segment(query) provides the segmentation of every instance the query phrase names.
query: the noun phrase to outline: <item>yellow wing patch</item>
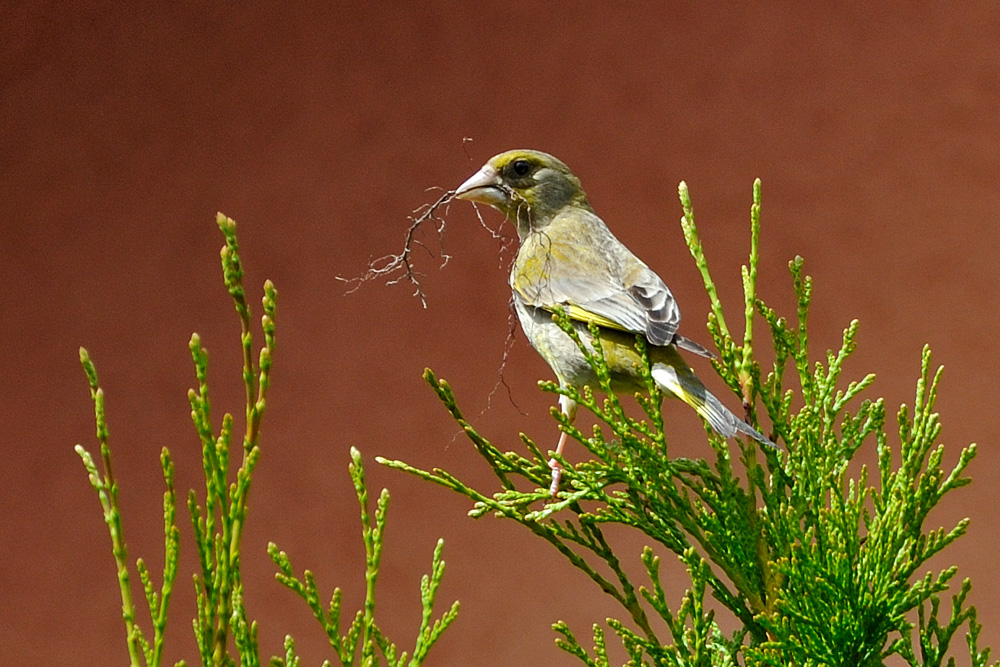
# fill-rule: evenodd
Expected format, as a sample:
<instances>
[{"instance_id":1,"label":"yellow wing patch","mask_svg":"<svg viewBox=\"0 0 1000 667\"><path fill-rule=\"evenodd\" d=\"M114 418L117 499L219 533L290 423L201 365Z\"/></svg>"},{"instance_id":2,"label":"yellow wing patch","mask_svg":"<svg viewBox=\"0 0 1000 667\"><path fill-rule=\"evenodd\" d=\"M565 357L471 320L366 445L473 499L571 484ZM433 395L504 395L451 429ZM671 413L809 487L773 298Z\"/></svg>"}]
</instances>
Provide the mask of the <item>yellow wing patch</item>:
<instances>
[{"instance_id":1,"label":"yellow wing patch","mask_svg":"<svg viewBox=\"0 0 1000 667\"><path fill-rule=\"evenodd\" d=\"M599 326L620 331L628 332L629 330L624 327L620 324L614 321L573 304L561 304L568 316L572 319L590 324L593 323ZM550 307L546 310L552 310Z\"/></svg>"}]
</instances>

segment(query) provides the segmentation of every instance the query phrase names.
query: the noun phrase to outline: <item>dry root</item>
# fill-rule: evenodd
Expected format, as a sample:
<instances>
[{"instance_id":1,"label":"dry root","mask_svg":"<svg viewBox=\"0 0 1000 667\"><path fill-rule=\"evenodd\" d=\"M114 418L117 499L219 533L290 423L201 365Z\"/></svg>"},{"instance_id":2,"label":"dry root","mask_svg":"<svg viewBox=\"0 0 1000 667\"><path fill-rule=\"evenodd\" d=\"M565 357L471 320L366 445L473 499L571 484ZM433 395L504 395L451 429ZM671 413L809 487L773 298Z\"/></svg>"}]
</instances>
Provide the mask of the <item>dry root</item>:
<instances>
[{"instance_id":1,"label":"dry root","mask_svg":"<svg viewBox=\"0 0 1000 667\"><path fill-rule=\"evenodd\" d=\"M456 191L450 190L442 194L435 203L417 208L409 218L411 224L407 230L403 250L398 254L390 254L369 261L368 269L360 276L349 279L338 275L337 279L350 285L347 293L353 293L363 284L374 280L385 279L388 286L407 282L414 287L413 295L419 298L423 307L427 307L426 296L419 281L424 275L414 267L413 252L416 247L422 247L433 257L435 253L417 236L418 229L427 222L434 223L438 241L438 253L441 259L440 268L444 267L451 258L444 250L443 237L445 226L445 219L437 212L444 206L446 214L449 203L455 198Z\"/></svg>"}]
</instances>

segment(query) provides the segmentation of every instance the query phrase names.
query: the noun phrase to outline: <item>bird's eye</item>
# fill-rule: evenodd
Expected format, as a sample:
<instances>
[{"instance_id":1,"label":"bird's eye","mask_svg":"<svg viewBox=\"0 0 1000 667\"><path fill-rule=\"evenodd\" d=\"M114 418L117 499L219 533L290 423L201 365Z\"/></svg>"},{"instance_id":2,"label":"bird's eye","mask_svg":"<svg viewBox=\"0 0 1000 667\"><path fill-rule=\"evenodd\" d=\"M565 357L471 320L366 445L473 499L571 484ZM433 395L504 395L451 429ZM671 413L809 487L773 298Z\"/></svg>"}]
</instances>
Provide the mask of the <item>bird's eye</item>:
<instances>
[{"instance_id":1,"label":"bird's eye","mask_svg":"<svg viewBox=\"0 0 1000 667\"><path fill-rule=\"evenodd\" d=\"M529 161L524 159L517 159L511 165L511 169L516 176L522 177L528 174L531 169L531 165Z\"/></svg>"}]
</instances>

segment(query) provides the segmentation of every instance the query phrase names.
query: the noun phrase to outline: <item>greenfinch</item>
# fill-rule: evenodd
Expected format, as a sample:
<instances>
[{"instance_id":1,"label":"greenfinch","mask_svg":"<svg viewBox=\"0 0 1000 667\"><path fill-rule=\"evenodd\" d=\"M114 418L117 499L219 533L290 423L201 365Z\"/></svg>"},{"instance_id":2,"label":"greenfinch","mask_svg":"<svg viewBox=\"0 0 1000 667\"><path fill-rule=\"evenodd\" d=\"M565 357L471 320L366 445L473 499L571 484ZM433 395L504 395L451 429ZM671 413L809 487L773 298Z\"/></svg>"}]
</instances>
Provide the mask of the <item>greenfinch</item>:
<instances>
[{"instance_id":1,"label":"greenfinch","mask_svg":"<svg viewBox=\"0 0 1000 667\"><path fill-rule=\"evenodd\" d=\"M456 198L486 204L500 211L515 225L520 243L509 277L515 310L528 341L550 366L561 386L597 386L597 378L575 342L553 321L552 310L562 307L586 346L595 346L587 325L597 324L599 337L615 391L643 391L646 387L638 371L642 359L635 346L636 334L646 337L653 381L666 396L679 398L693 408L719 435L728 438L742 432L768 447L777 447L772 441L737 417L709 392L680 355L679 349L710 357L712 353L677 333L681 314L672 293L661 278L619 241L592 208L579 180L563 162L549 154L532 150L513 150L496 155L456 190ZM559 397L560 408L570 420L575 418L577 404L566 396ZM559 466L553 458L553 494L559 483ZM561 455L567 436L563 432L555 451Z\"/></svg>"}]
</instances>

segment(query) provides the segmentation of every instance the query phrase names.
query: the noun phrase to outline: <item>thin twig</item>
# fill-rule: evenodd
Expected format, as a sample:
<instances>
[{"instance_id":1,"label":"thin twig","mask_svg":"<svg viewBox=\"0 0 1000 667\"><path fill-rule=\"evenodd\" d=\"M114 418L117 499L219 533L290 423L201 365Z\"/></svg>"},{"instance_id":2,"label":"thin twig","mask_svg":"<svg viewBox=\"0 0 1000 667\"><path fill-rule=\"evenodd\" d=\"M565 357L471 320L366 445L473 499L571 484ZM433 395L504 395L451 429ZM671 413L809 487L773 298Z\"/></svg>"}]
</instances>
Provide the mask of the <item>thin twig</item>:
<instances>
[{"instance_id":1,"label":"thin twig","mask_svg":"<svg viewBox=\"0 0 1000 667\"><path fill-rule=\"evenodd\" d=\"M403 250L398 254L390 254L369 261L367 270L360 276L352 278L337 276L337 280L351 284L348 295L359 289L362 284L373 280L385 278L387 286L407 282L415 288L413 295L419 298L423 307L427 307L426 296L420 283L420 278L424 276L414 266L412 255L415 246L421 246L433 256L433 252L421 241L416 238L416 232L426 221L434 222L438 237L441 262L440 268L445 267L451 256L444 252L443 238L445 219L436 213L442 206L446 207L455 198L456 190L445 191L432 205L424 205L415 209L409 218L411 223L406 232Z\"/></svg>"},{"instance_id":2,"label":"thin twig","mask_svg":"<svg viewBox=\"0 0 1000 667\"><path fill-rule=\"evenodd\" d=\"M504 344L500 365L497 372L497 380L487 397L486 405L477 417L482 417L491 407L493 398L501 386L505 388L508 399L511 405L523 416L527 416L527 413L515 402L510 385L506 382L505 371L509 355L513 347L517 326L517 319L513 307L513 303L511 299L508 320L508 329Z\"/></svg>"}]
</instances>

